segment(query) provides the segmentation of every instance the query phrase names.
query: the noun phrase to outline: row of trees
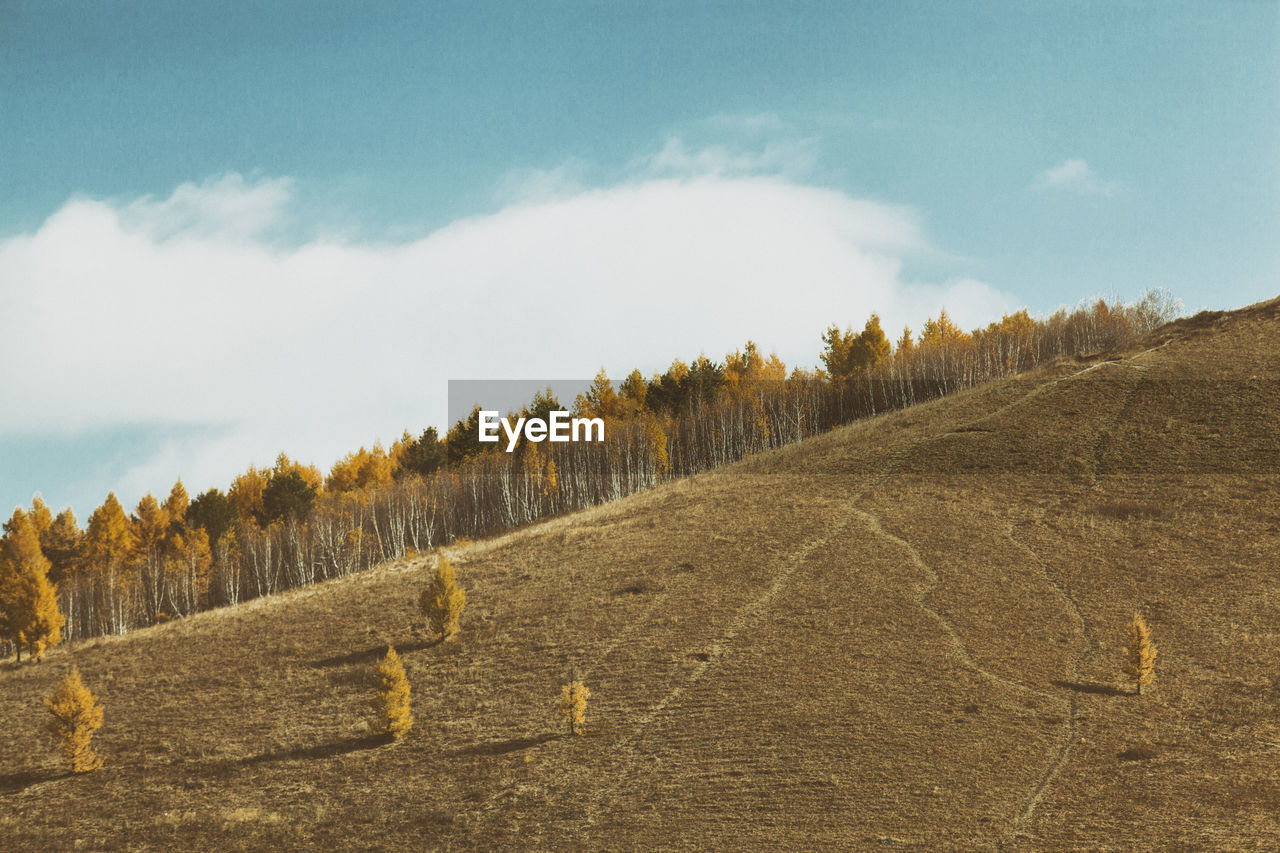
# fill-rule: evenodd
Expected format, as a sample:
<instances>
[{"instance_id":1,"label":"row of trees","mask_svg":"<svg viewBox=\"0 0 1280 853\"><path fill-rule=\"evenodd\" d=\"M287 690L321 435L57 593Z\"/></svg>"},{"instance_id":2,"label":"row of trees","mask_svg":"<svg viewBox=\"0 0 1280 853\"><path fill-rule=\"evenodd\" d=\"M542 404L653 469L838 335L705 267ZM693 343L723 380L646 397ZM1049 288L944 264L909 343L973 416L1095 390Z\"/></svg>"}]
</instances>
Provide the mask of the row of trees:
<instances>
[{"instance_id":1,"label":"row of trees","mask_svg":"<svg viewBox=\"0 0 1280 853\"><path fill-rule=\"evenodd\" d=\"M1172 318L1175 304L1165 295L1152 294L1132 305L1097 303L1037 320L1021 310L972 333L962 331L944 311L927 322L917 337L906 330L893 345L874 314L859 332L833 326L825 332L819 370L789 369L775 354L766 358L752 341L720 362L702 356L688 364L679 360L647 380L636 370L616 384L603 373L571 406L576 416L605 418L605 443L521 443L513 454L478 441L478 407L440 438L435 429L349 454L326 474L281 454L270 469L250 468L234 479L225 493L215 487L191 499L180 481L162 502L149 494L128 514L112 493L81 529L70 509L54 516L37 496L29 513L15 513L0 545L0 642L35 655L55 632L39 574L55 587L66 636L76 639L128 629L363 570L385 560L465 537L478 537L602 502L821 433L845 422L933 398L1060 357L1091 353L1122 344ZM549 392L536 395L521 415L542 417L562 404Z\"/></svg>"}]
</instances>

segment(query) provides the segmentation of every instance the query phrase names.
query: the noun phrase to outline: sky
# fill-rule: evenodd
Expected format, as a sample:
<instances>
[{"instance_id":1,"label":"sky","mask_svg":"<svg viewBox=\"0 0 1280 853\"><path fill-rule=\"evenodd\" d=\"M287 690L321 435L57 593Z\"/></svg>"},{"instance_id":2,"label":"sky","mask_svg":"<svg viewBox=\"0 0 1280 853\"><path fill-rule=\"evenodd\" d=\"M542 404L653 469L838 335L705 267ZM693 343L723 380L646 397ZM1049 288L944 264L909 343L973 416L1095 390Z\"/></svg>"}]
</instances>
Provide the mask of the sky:
<instances>
[{"instance_id":1,"label":"sky","mask_svg":"<svg viewBox=\"0 0 1280 853\"><path fill-rule=\"evenodd\" d=\"M445 423L448 379L557 379L664 369L673 358L720 357L751 340L793 365L816 365L827 325L860 326L874 310L894 332L945 309L970 328L1022 306L1039 315L1096 296L1131 301L1150 288L1168 288L1188 309L1237 307L1277 296L1280 267L1280 2L688 2L401 3L391 2L0 2L0 508L29 503L34 493L84 520L112 489L127 506L182 479L191 493L221 487L251 464L269 465L280 451L326 469L347 451Z\"/></svg>"}]
</instances>

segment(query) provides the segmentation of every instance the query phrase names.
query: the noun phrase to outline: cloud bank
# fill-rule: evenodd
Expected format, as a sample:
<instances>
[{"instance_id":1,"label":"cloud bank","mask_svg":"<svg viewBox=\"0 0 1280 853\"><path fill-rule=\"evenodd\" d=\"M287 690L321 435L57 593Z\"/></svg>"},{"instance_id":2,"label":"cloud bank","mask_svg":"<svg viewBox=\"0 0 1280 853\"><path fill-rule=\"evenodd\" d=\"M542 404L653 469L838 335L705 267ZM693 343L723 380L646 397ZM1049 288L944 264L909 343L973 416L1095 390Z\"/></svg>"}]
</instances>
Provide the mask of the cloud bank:
<instances>
[{"instance_id":1,"label":"cloud bank","mask_svg":"<svg viewBox=\"0 0 1280 853\"><path fill-rule=\"evenodd\" d=\"M876 310L890 331L919 322L945 305L964 324L977 325L1012 306L1007 296L972 278L921 284L903 279L903 261L931 249L914 212L773 176L736 174L750 164L672 144L657 155L658 164L683 176L635 178L596 189L565 181L488 215L464 219L414 240L391 243L315 237L283 243L300 218L290 180L247 180L237 174L180 186L167 199L72 199L34 231L0 241L0 385L0 435L75 434L133 423L199 426L198 437L165 440L115 485L127 502L182 478L194 490L225 484L249 463L268 464L280 450L326 467L345 451L445 420L446 379L591 376L602 364L616 375L637 365L649 373L675 357L720 356L752 338L790 363L815 364L822 330L831 323L859 325Z\"/></svg>"}]
</instances>

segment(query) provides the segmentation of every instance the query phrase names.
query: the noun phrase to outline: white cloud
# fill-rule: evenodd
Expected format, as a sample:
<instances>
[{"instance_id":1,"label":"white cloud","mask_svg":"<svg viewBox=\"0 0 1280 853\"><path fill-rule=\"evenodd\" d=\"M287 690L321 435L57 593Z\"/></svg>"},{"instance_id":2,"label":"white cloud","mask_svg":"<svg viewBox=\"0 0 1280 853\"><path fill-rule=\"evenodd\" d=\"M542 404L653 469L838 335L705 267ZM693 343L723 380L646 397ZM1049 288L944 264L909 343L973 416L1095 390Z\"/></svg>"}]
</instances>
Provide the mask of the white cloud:
<instances>
[{"instance_id":1,"label":"white cloud","mask_svg":"<svg viewBox=\"0 0 1280 853\"><path fill-rule=\"evenodd\" d=\"M588 176L599 170L589 161L578 158L572 158L550 169L516 169L508 173L499 182L495 195L498 200L505 204L542 203L560 200L585 192L590 182Z\"/></svg>"},{"instance_id":2,"label":"white cloud","mask_svg":"<svg viewBox=\"0 0 1280 853\"><path fill-rule=\"evenodd\" d=\"M1108 197L1120 195L1127 190L1126 184L1118 180L1102 180L1085 159L1076 157L1068 159L1038 174L1033 181L1033 187L1040 190L1062 190L1084 195Z\"/></svg>"},{"instance_id":3,"label":"white cloud","mask_svg":"<svg viewBox=\"0 0 1280 853\"><path fill-rule=\"evenodd\" d=\"M967 279L933 285L903 282L903 259L931 250L914 212L772 177L733 176L727 167L693 179L637 179L598 189L563 188L404 242L381 243L315 238L285 247L270 236L290 226L291 183L281 180L247 181L236 175L179 187L170 198L117 203L81 198L69 201L35 231L0 241L0 388L0 436L44 431L64 434L136 423L218 424L218 436L163 443L119 485L123 501L166 488L180 474L194 490L225 484L249 463L268 464L279 450L325 467L354 447L445 420L447 378L585 377L604 365L615 375L638 365L647 372L703 351L717 358L752 338L790 363L815 364L822 330L831 323L860 325L875 310L889 329L914 326L944 305L966 324L984 322L1009 306L1009 300L990 286Z\"/></svg>"},{"instance_id":4,"label":"white cloud","mask_svg":"<svg viewBox=\"0 0 1280 853\"><path fill-rule=\"evenodd\" d=\"M264 180L249 184L240 174L232 173L200 183L186 182L177 187L168 199L158 200L151 196L140 198L124 206L119 212L126 229L144 232L159 240L179 235L196 236L236 241L266 236L283 223L285 209L292 196L293 184L287 179Z\"/></svg>"},{"instance_id":5,"label":"white cloud","mask_svg":"<svg viewBox=\"0 0 1280 853\"><path fill-rule=\"evenodd\" d=\"M647 177L723 177L761 175L773 175L795 180L802 179L813 173L817 162L816 140L787 134L774 138L749 140L736 144L714 143L699 147L689 144L683 136L675 135L668 137L659 152L634 159L628 166L632 175ZM773 129L767 125L761 125L765 129Z\"/></svg>"},{"instance_id":6,"label":"white cloud","mask_svg":"<svg viewBox=\"0 0 1280 853\"><path fill-rule=\"evenodd\" d=\"M666 136L657 150L631 159L619 168L573 156L551 168L520 168L511 170L498 181L494 196L504 206L563 200L595 188L666 178L689 180L703 178L779 177L800 183L812 177L818 163L819 139L801 134L797 128L774 113L742 114L719 113L680 125Z\"/></svg>"}]
</instances>

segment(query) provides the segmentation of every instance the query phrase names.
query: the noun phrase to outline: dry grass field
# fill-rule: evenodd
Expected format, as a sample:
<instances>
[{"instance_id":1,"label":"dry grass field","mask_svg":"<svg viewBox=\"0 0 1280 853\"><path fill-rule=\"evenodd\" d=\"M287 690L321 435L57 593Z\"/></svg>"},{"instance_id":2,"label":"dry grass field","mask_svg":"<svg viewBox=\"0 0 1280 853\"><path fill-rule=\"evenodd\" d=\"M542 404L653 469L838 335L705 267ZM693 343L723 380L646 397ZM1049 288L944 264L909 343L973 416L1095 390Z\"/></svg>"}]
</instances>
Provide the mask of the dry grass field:
<instances>
[{"instance_id":1,"label":"dry grass field","mask_svg":"<svg viewBox=\"0 0 1280 853\"><path fill-rule=\"evenodd\" d=\"M430 574L433 555L231 609L51 651L39 665L0 668L0 850L205 849L1280 850L1280 300L1240 311L1180 321L1129 351L1069 362L845 428L812 441L499 538L448 550L469 599L459 636L440 644L426 641L413 603ZM106 708L100 772L69 777L44 733L41 699L75 663ZM415 727L401 743L370 740L364 718L373 663L389 641L399 648L413 687ZM1134 608L1145 613L1159 648L1154 686L1135 697L1121 675L1124 630ZM567 668L575 663L592 692L585 737L569 738L553 712Z\"/></svg>"}]
</instances>

